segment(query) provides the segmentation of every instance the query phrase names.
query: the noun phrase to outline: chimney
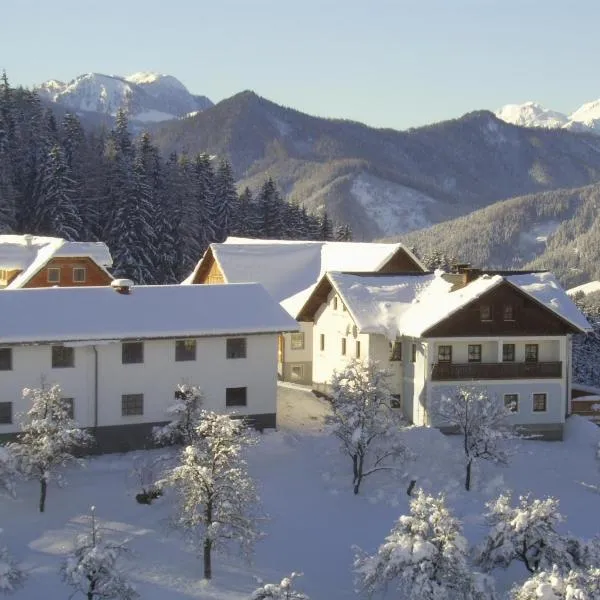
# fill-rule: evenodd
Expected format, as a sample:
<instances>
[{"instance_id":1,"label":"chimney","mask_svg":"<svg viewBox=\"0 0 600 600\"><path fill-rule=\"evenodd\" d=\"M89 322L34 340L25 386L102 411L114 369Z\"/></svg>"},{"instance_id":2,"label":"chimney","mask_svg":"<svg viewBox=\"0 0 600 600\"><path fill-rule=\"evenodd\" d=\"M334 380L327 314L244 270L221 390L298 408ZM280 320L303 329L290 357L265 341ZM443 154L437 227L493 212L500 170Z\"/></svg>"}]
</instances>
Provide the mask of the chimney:
<instances>
[{"instance_id":1,"label":"chimney","mask_svg":"<svg viewBox=\"0 0 600 600\"><path fill-rule=\"evenodd\" d=\"M25 243L27 247L30 247L32 243L33 237L31 234L24 234L23 236Z\"/></svg>"},{"instance_id":2,"label":"chimney","mask_svg":"<svg viewBox=\"0 0 600 600\"><path fill-rule=\"evenodd\" d=\"M133 288L134 284L132 280L123 278L124 279L116 279L111 282L111 286L117 293L126 295L130 294L132 288Z\"/></svg>"},{"instance_id":3,"label":"chimney","mask_svg":"<svg viewBox=\"0 0 600 600\"><path fill-rule=\"evenodd\" d=\"M482 273L481 269L471 267L470 263L461 263L453 265L451 273L444 274L444 279L453 284L452 292L467 285L479 277Z\"/></svg>"}]
</instances>

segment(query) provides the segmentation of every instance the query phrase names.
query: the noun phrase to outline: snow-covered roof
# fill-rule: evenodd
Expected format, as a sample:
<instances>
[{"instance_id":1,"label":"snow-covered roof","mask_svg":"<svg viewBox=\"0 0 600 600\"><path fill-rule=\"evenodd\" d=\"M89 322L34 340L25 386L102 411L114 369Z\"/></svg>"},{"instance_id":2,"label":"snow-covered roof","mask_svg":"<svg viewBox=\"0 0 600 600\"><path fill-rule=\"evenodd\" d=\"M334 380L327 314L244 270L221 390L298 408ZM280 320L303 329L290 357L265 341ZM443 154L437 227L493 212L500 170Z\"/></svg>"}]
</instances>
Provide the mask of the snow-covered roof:
<instances>
[{"instance_id":1,"label":"snow-covered roof","mask_svg":"<svg viewBox=\"0 0 600 600\"><path fill-rule=\"evenodd\" d=\"M579 292L583 292L584 294L588 294L594 292L600 291L600 281L594 280L596 281L591 281L574 287L567 290L567 294L573 295Z\"/></svg>"},{"instance_id":2,"label":"snow-covered roof","mask_svg":"<svg viewBox=\"0 0 600 600\"><path fill-rule=\"evenodd\" d=\"M363 276L343 273L328 273L326 277L341 297L359 330L364 333L381 333L392 339L399 335L419 337L430 329L484 294L505 281L517 288L579 330L588 331L592 328L583 315L550 273L538 273L507 275L490 275L484 274L466 285L457 289L444 276L441 270L433 274Z\"/></svg>"},{"instance_id":3,"label":"snow-covered roof","mask_svg":"<svg viewBox=\"0 0 600 600\"><path fill-rule=\"evenodd\" d=\"M7 289L16 289L21 287L25 284L54 257L88 257L104 269L112 265L112 258L106 244L102 242L74 242L54 237L19 235L0 235L0 268L12 270L19 270L23 271L8 285Z\"/></svg>"},{"instance_id":4,"label":"snow-covered roof","mask_svg":"<svg viewBox=\"0 0 600 600\"><path fill-rule=\"evenodd\" d=\"M378 271L398 250L403 249L417 265L422 266L417 258L401 244L375 243L274 240L264 240L248 238L228 237L224 243L210 245L210 250L227 283L258 282L292 315L301 307L322 275L329 271L342 271L365 272ZM192 283L202 263L200 260L193 273L182 283Z\"/></svg>"},{"instance_id":5,"label":"snow-covered roof","mask_svg":"<svg viewBox=\"0 0 600 600\"><path fill-rule=\"evenodd\" d=\"M298 324L275 302L260 284L238 284L217 286L185 286L177 285L132 287L129 294L120 293L109 287L63 287L8 290L0 293L0 314L10 315L10 319L2 319L0 323L0 344L44 342L95 341L106 340L191 337L261 333L298 330Z\"/></svg>"}]
</instances>

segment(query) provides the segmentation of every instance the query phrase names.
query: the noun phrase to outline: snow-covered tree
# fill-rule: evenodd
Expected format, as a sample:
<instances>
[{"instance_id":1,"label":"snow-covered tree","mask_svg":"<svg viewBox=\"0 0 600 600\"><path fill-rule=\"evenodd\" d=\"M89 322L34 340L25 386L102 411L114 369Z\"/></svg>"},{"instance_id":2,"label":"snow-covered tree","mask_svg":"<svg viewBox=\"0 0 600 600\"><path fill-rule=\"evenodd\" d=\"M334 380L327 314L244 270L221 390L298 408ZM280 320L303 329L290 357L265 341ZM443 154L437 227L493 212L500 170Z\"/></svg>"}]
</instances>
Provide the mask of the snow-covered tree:
<instances>
[{"instance_id":1,"label":"snow-covered tree","mask_svg":"<svg viewBox=\"0 0 600 600\"><path fill-rule=\"evenodd\" d=\"M127 549L125 545L105 541L102 537L95 516L95 508L91 506L90 529L89 533L76 537L73 550L61 567L61 574L64 582L74 589L74 594L80 593L89 600L113 599L118 600L134 600L140 596L128 581L119 567L119 561Z\"/></svg>"},{"instance_id":2,"label":"snow-covered tree","mask_svg":"<svg viewBox=\"0 0 600 600\"><path fill-rule=\"evenodd\" d=\"M15 456L10 447L3 444L0 448L0 494L7 495L13 497L16 495L16 483L19 473L18 464Z\"/></svg>"},{"instance_id":3,"label":"snow-covered tree","mask_svg":"<svg viewBox=\"0 0 600 600\"><path fill-rule=\"evenodd\" d=\"M354 566L360 588L371 594L393 584L399 593L393 597L405 599L436 600L460 598L466 600L493 598L493 589L489 577L474 572L468 561L468 544L462 533L461 523L448 511L443 496L433 497L419 489L410 503L410 515L401 516L375 555L370 556L359 551L355 559Z\"/></svg>"},{"instance_id":4,"label":"snow-covered tree","mask_svg":"<svg viewBox=\"0 0 600 600\"><path fill-rule=\"evenodd\" d=\"M375 362L355 359L343 370L335 372L331 384L332 392L331 396L332 414L326 419L333 433L340 441L342 450L352 461L354 494L358 494L362 483L365 478L378 471L398 469L403 461L408 457L408 453L401 439L401 417L397 410L392 409L392 398L387 382L389 375L385 370L380 370Z\"/></svg>"},{"instance_id":5,"label":"snow-covered tree","mask_svg":"<svg viewBox=\"0 0 600 600\"><path fill-rule=\"evenodd\" d=\"M172 419L167 425L153 428L153 439L158 444L177 444L188 445L194 442L197 437L197 428L200 423L202 413L203 395L199 387L186 384L179 384L175 393L175 403L169 407L168 412L171 415Z\"/></svg>"},{"instance_id":6,"label":"snow-covered tree","mask_svg":"<svg viewBox=\"0 0 600 600\"><path fill-rule=\"evenodd\" d=\"M20 588L23 584L26 578L25 572L19 568L18 564L13 558L6 547L0 547L0 593L9 594ZM0 528L0 534L2 531Z\"/></svg>"},{"instance_id":7,"label":"snow-covered tree","mask_svg":"<svg viewBox=\"0 0 600 600\"><path fill-rule=\"evenodd\" d=\"M257 516L258 498L254 483L247 471L243 450L256 441L243 421L230 416L203 411L197 429L197 439L182 450L179 464L167 472L160 485L175 488L179 502L172 523L186 535L194 548L203 553L204 579L212 579L212 551L226 550L229 544L238 545L243 554L249 555L259 535L257 528Z\"/></svg>"},{"instance_id":8,"label":"snow-covered tree","mask_svg":"<svg viewBox=\"0 0 600 600\"><path fill-rule=\"evenodd\" d=\"M17 442L8 443L8 448L16 457L19 471L27 477L39 480L40 484L39 510L44 513L48 481L54 477L60 482L62 478L57 469L75 460L73 452L78 448L84 447L92 443L93 437L76 423L70 416L70 407L61 396L61 389L57 384L47 388L23 389L23 398L32 405L21 424L21 431L17 436Z\"/></svg>"},{"instance_id":9,"label":"snow-covered tree","mask_svg":"<svg viewBox=\"0 0 600 600\"><path fill-rule=\"evenodd\" d=\"M573 568L576 564L572 542L556 531L557 525L564 520L559 511L559 503L557 499L550 497L543 500L532 499L528 496L520 496L518 506L512 506L510 493L504 493L495 500L487 504L488 510L486 518L490 526L490 531L476 553L476 562L487 571L497 567L507 568L513 561L521 561L531 574L541 570L549 570L555 565L562 570Z\"/></svg>"},{"instance_id":10,"label":"snow-covered tree","mask_svg":"<svg viewBox=\"0 0 600 600\"><path fill-rule=\"evenodd\" d=\"M511 411L495 397L490 397L486 389L474 386L458 388L453 394L443 394L433 411L439 419L441 424L454 430L461 436L466 469L465 482L465 489L470 491L472 479L472 467L479 460L486 460L506 465L509 457L506 441L519 437L514 429L507 421Z\"/></svg>"},{"instance_id":11,"label":"snow-covered tree","mask_svg":"<svg viewBox=\"0 0 600 600\"><path fill-rule=\"evenodd\" d=\"M293 582L294 579L301 575L297 573L291 573L291 575L284 577L279 584L266 584L256 589L250 597L250 600L310 600L307 595L294 589Z\"/></svg>"},{"instance_id":12,"label":"snow-covered tree","mask_svg":"<svg viewBox=\"0 0 600 600\"><path fill-rule=\"evenodd\" d=\"M586 570L573 570L564 574L555 566L552 570L537 572L523 584L514 588L511 592L511 600L600 600L600 568L590 568Z\"/></svg>"}]
</instances>

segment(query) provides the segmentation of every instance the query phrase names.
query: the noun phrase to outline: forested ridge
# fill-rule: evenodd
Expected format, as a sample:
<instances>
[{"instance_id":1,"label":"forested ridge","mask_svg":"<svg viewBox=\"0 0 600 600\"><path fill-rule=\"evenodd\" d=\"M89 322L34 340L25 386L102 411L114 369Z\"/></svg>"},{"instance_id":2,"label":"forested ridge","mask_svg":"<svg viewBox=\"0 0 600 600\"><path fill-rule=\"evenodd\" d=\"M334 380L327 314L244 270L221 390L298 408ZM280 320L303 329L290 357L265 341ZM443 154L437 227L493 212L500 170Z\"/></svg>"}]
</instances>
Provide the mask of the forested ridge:
<instances>
[{"instance_id":1,"label":"forested ridge","mask_svg":"<svg viewBox=\"0 0 600 600\"><path fill-rule=\"evenodd\" d=\"M266 178L255 198L248 187L238 194L230 164L226 157L212 157L205 153L193 155L172 153L167 157L162 157L148 132L136 138L130 133L126 112L118 111L114 128L85 131L76 115L68 113L60 120L42 103L36 93L22 88L13 88L4 73L0 81L0 233L22 233L57 236L76 241L104 241L113 255L115 276L132 278L137 284L177 283L187 276L210 242L221 242L229 235L265 238L298 239L350 239L350 229L345 226L334 227L326 212L319 216L311 214L303 207L282 198L273 179Z\"/></svg>"}]
</instances>

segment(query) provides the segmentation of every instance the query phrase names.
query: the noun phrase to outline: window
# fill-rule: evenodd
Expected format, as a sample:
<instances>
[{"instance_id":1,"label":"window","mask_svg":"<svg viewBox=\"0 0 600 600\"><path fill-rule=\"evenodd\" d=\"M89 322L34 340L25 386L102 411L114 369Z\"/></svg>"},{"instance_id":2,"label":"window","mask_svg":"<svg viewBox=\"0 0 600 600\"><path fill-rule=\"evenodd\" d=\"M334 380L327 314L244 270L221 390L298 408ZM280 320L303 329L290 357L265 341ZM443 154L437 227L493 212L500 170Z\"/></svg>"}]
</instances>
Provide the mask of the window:
<instances>
[{"instance_id":1,"label":"window","mask_svg":"<svg viewBox=\"0 0 600 600\"><path fill-rule=\"evenodd\" d=\"M356 358L360 358L361 354L361 348L360 341L356 341L356 345L355 347L356 353L355 351L356 357Z\"/></svg>"},{"instance_id":2,"label":"window","mask_svg":"<svg viewBox=\"0 0 600 600\"><path fill-rule=\"evenodd\" d=\"M414 363L416 363L417 353L417 345L414 343L413 342L411 349L411 361Z\"/></svg>"},{"instance_id":3,"label":"window","mask_svg":"<svg viewBox=\"0 0 600 600\"><path fill-rule=\"evenodd\" d=\"M342 338L341 341L341 353L344 357L346 354L346 338Z\"/></svg>"},{"instance_id":4,"label":"window","mask_svg":"<svg viewBox=\"0 0 600 600\"><path fill-rule=\"evenodd\" d=\"M12 424L12 402L0 402L0 424Z\"/></svg>"},{"instance_id":5,"label":"window","mask_svg":"<svg viewBox=\"0 0 600 600\"><path fill-rule=\"evenodd\" d=\"M125 394L121 396L122 400L122 416L130 416L143 415L143 394Z\"/></svg>"},{"instance_id":6,"label":"window","mask_svg":"<svg viewBox=\"0 0 600 600\"><path fill-rule=\"evenodd\" d=\"M129 364L144 363L144 349L143 342L122 342L122 364Z\"/></svg>"},{"instance_id":7,"label":"window","mask_svg":"<svg viewBox=\"0 0 600 600\"><path fill-rule=\"evenodd\" d=\"M67 413L68 418L70 419L74 419L74 398L70 397L62 397L61 400Z\"/></svg>"},{"instance_id":8,"label":"window","mask_svg":"<svg viewBox=\"0 0 600 600\"><path fill-rule=\"evenodd\" d=\"M343 302L342 304L342 308L343 312L346 312L347 310L346 306Z\"/></svg>"},{"instance_id":9,"label":"window","mask_svg":"<svg viewBox=\"0 0 600 600\"><path fill-rule=\"evenodd\" d=\"M324 351L325 349L325 336L324 334L320 334L320 351Z\"/></svg>"},{"instance_id":10,"label":"window","mask_svg":"<svg viewBox=\"0 0 600 600\"><path fill-rule=\"evenodd\" d=\"M246 338L230 338L226 340L226 355L227 359L235 359L246 358L247 353L247 349Z\"/></svg>"},{"instance_id":11,"label":"window","mask_svg":"<svg viewBox=\"0 0 600 600\"><path fill-rule=\"evenodd\" d=\"M389 360L390 362L397 361L402 361L402 343L399 341L389 342L389 351L390 349Z\"/></svg>"},{"instance_id":12,"label":"window","mask_svg":"<svg viewBox=\"0 0 600 600\"><path fill-rule=\"evenodd\" d=\"M58 346L52 346L52 368L65 368L74 367L74 347Z\"/></svg>"},{"instance_id":13,"label":"window","mask_svg":"<svg viewBox=\"0 0 600 600\"><path fill-rule=\"evenodd\" d=\"M525 362L538 362L538 344L525 344Z\"/></svg>"},{"instance_id":14,"label":"window","mask_svg":"<svg viewBox=\"0 0 600 600\"><path fill-rule=\"evenodd\" d=\"M468 362L481 362L481 348L482 348L480 344L468 344Z\"/></svg>"},{"instance_id":15,"label":"window","mask_svg":"<svg viewBox=\"0 0 600 600\"><path fill-rule=\"evenodd\" d=\"M334 296L333 299L333 310L337 310L338 308L338 300L337 296Z\"/></svg>"},{"instance_id":16,"label":"window","mask_svg":"<svg viewBox=\"0 0 600 600\"><path fill-rule=\"evenodd\" d=\"M514 321L514 308L512 304L505 304L503 308L503 320L506 321Z\"/></svg>"},{"instance_id":17,"label":"window","mask_svg":"<svg viewBox=\"0 0 600 600\"><path fill-rule=\"evenodd\" d=\"M175 345L175 361L179 362L186 361L196 361L196 339L187 339L185 340L176 340Z\"/></svg>"},{"instance_id":18,"label":"window","mask_svg":"<svg viewBox=\"0 0 600 600\"><path fill-rule=\"evenodd\" d=\"M76 283L84 283L86 280L87 271L85 267L77 267L73 268L73 282Z\"/></svg>"},{"instance_id":19,"label":"window","mask_svg":"<svg viewBox=\"0 0 600 600\"><path fill-rule=\"evenodd\" d=\"M438 348L438 362L451 363L452 361L452 345L439 345Z\"/></svg>"},{"instance_id":20,"label":"window","mask_svg":"<svg viewBox=\"0 0 600 600\"><path fill-rule=\"evenodd\" d=\"M392 394L391 397L390 407L393 409L400 409L401 407L401 395L399 394Z\"/></svg>"},{"instance_id":21,"label":"window","mask_svg":"<svg viewBox=\"0 0 600 600\"><path fill-rule=\"evenodd\" d=\"M226 407L237 406L247 406L247 387L233 387L231 388L226 388Z\"/></svg>"},{"instance_id":22,"label":"window","mask_svg":"<svg viewBox=\"0 0 600 600\"><path fill-rule=\"evenodd\" d=\"M518 412L518 404L519 398L518 394L504 394L504 402L505 408L511 412Z\"/></svg>"},{"instance_id":23,"label":"window","mask_svg":"<svg viewBox=\"0 0 600 600\"><path fill-rule=\"evenodd\" d=\"M492 309L491 305L487 304L481 304L480 307L480 320L483 321L492 321Z\"/></svg>"},{"instance_id":24,"label":"window","mask_svg":"<svg viewBox=\"0 0 600 600\"><path fill-rule=\"evenodd\" d=\"M12 370L12 348L0 348L0 371L7 371Z\"/></svg>"},{"instance_id":25,"label":"window","mask_svg":"<svg viewBox=\"0 0 600 600\"><path fill-rule=\"evenodd\" d=\"M547 393L533 393L533 412L545 412L547 409Z\"/></svg>"},{"instance_id":26,"label":"window","mask_svg":"<svg viewBox=\"0 0 600 600\"><path fill-rule=\"evenodd\" d=\"M304 370L303 365L291 365L290 373L291 375L291 379L294 380L299 380L303 379L304 375Z\"/></svg>"},{"instance_id":27,"label":"window","mask_svg":"<svg viewBox=\"0 0 600 600\"><path fill-rule=\"evenodd\" d=\"M291 333L290 341L291 349L294 350L303 350L305 346L305 336L304 332L297 332L295 333Z\"/></svg>"},{"instance_id":28,"label":"window","mask_svg":"<svg viewBox=\"0 0 600 600\"><path fill-rule=\"evenodd\" d=\"M47 269L47 279L48 283L60 283L61 268L52 267Z\"/></svg>"},{"instance_id":29,"label":"window","mask_svg":"<svg viewBox=\"0 0 600 600\"><path fill-rule=\"evenodd\" d=\"M503 362L515 362L515 344L509 344L503 344L502 350L503 354L502 353L503 359L502 357Z\"/></svg>"}]
</instances>

